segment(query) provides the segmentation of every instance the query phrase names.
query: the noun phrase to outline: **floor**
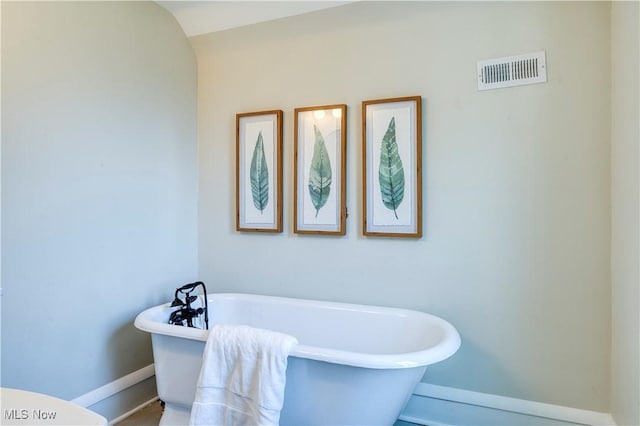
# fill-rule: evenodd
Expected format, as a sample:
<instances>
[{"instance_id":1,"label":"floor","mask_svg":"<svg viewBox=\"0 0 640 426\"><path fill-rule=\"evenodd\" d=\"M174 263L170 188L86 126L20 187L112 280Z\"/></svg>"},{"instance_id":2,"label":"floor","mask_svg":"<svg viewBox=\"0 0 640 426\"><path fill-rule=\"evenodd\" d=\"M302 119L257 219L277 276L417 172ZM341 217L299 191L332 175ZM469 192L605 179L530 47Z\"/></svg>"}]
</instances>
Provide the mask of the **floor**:
<instances>
[{"instance_id":1,"label":"floor","mask_svg":"<svg viewBox=\"0 0 640 426\"><path fill-rule=\"evenodd\" d=\"M159 421L162 414L162 407L159 401L157 401L145 407L131 416L116 424L118 426L158 426ZM413 424L405 422L398 420L394 426L417 426Z\"/></svg>"},{"instance_id":2,"label":"floor","mask_svg":"<svg viewBox=\"0 0 640 426\"><path fill-rule=\"evenodd\" d=\"M162 407L160 401L157 401L148 405L141 410L135 413L131 416L114 425L121 426L158 426L162 412Z\"/></svg>"}]
</instances>

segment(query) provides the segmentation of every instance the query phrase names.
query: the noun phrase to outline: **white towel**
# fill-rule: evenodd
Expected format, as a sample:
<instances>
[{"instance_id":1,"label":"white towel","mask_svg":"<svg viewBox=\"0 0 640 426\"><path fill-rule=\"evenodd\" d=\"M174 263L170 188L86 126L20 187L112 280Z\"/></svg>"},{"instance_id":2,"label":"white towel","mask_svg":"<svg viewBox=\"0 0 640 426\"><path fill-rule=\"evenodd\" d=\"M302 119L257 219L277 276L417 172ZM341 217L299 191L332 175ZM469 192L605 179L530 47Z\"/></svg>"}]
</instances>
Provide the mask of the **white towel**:
<instances>
[{"instance_id":1,"label":"white towel","mask_svg":"<svg viewBox=\"0 0 640 426\"><path fill-rule=\"evenodd\" d=\"M247 326L223 325L215 325L210 331L203 355L203 360L190 419L190 425L240 426L279 425L280 410L283 404L286 379L287 358L292 348L298 341L292 336L268 330L254 328Z\"/></svg>"}]
</instances>

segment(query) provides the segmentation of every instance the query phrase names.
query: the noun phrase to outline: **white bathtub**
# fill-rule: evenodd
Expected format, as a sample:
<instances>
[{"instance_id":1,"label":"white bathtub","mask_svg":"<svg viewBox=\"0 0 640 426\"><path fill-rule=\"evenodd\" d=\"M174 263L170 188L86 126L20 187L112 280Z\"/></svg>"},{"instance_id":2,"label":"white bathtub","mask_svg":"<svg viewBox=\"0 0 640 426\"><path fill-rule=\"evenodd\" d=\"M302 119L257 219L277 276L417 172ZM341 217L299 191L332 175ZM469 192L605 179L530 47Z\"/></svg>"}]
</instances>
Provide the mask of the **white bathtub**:
<instances>
[{"instance_id":1,"label":"white bathtub","mask_svg":"<svg viewBox=\"0 0 640 426\"><path fill-rule=\"evenodd\" d=\"M295 336L299 342L292 350L288 360L286 390L280 425L393 425L428 365L444 360L456 352L460 345L460 336L451 324L433 315L409 310L245 294L213 294L208 297L210 327L216 324L241 324L277 331ZM167 324L171 308L166 304L147 309L136 317L135 326L152 334L152 340L158 395L167 404L160 425L187 424L196 389L203 350L209 331Z\"/></svg>"}]
</instances>

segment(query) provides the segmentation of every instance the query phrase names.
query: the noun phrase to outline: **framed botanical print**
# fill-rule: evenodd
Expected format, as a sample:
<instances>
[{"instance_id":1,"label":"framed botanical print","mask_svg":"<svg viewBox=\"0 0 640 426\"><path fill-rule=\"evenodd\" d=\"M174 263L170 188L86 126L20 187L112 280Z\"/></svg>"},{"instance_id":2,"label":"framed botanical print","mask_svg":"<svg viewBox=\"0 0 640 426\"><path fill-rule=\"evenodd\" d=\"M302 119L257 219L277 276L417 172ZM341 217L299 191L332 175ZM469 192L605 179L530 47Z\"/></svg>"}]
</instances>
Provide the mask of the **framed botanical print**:
<instances>
[{"instance_id":1,"label":"framed botanical print","mask_svg":"<svg viewBox=\"0 0 640 426\"><path fill-rule=\"evenodd\" d=\"M294 233L303 234L317 234L344 235L346 230L346 104L313 107L295 108L294 124Z\"/></svg>"},{"instance_id":2,"label":"framed botanical print","mask_svg":"<svg viewBox=\"0 0 640 426\"><path fill-rule=\"evenodd\" d=\"M420 238L422 234L422 159L421 136L422 132L421 119L421 96L362 101L363 145L363 232L365 236L378 236Z\"/></svg>"},{"instance_id":3,"label":"framed botanical print","mask_svg":"<svg viewBox=\"0 0 640 426\"><path fill-rule=\"evenodd\" d=\"M282 111L278 110L266 111L236 114L236 230L241 231L266 232L282 233Z\"/></svg>"}]
</instances>

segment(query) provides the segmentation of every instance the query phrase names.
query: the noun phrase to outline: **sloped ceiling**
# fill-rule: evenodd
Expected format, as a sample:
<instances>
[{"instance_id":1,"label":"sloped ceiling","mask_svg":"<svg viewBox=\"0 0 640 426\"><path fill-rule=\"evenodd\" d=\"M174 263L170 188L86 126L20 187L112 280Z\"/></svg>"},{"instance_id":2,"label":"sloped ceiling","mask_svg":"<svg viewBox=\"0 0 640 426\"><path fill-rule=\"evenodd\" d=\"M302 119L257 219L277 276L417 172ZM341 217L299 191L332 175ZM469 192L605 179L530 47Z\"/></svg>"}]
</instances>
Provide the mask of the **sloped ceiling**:
<instances>
[{"instance_id":1,"label":"sloped ceiling","mask_svg":"<svg viewBox=\"0 0 640 426\"><path fill-rule=\"evenodd\" d=\"M157 1L157 3L171 12L182 27L185 33L189 37L280 18L290 16L297 15L350 3L352 1Z\"/></svg>"}]
</instances>

